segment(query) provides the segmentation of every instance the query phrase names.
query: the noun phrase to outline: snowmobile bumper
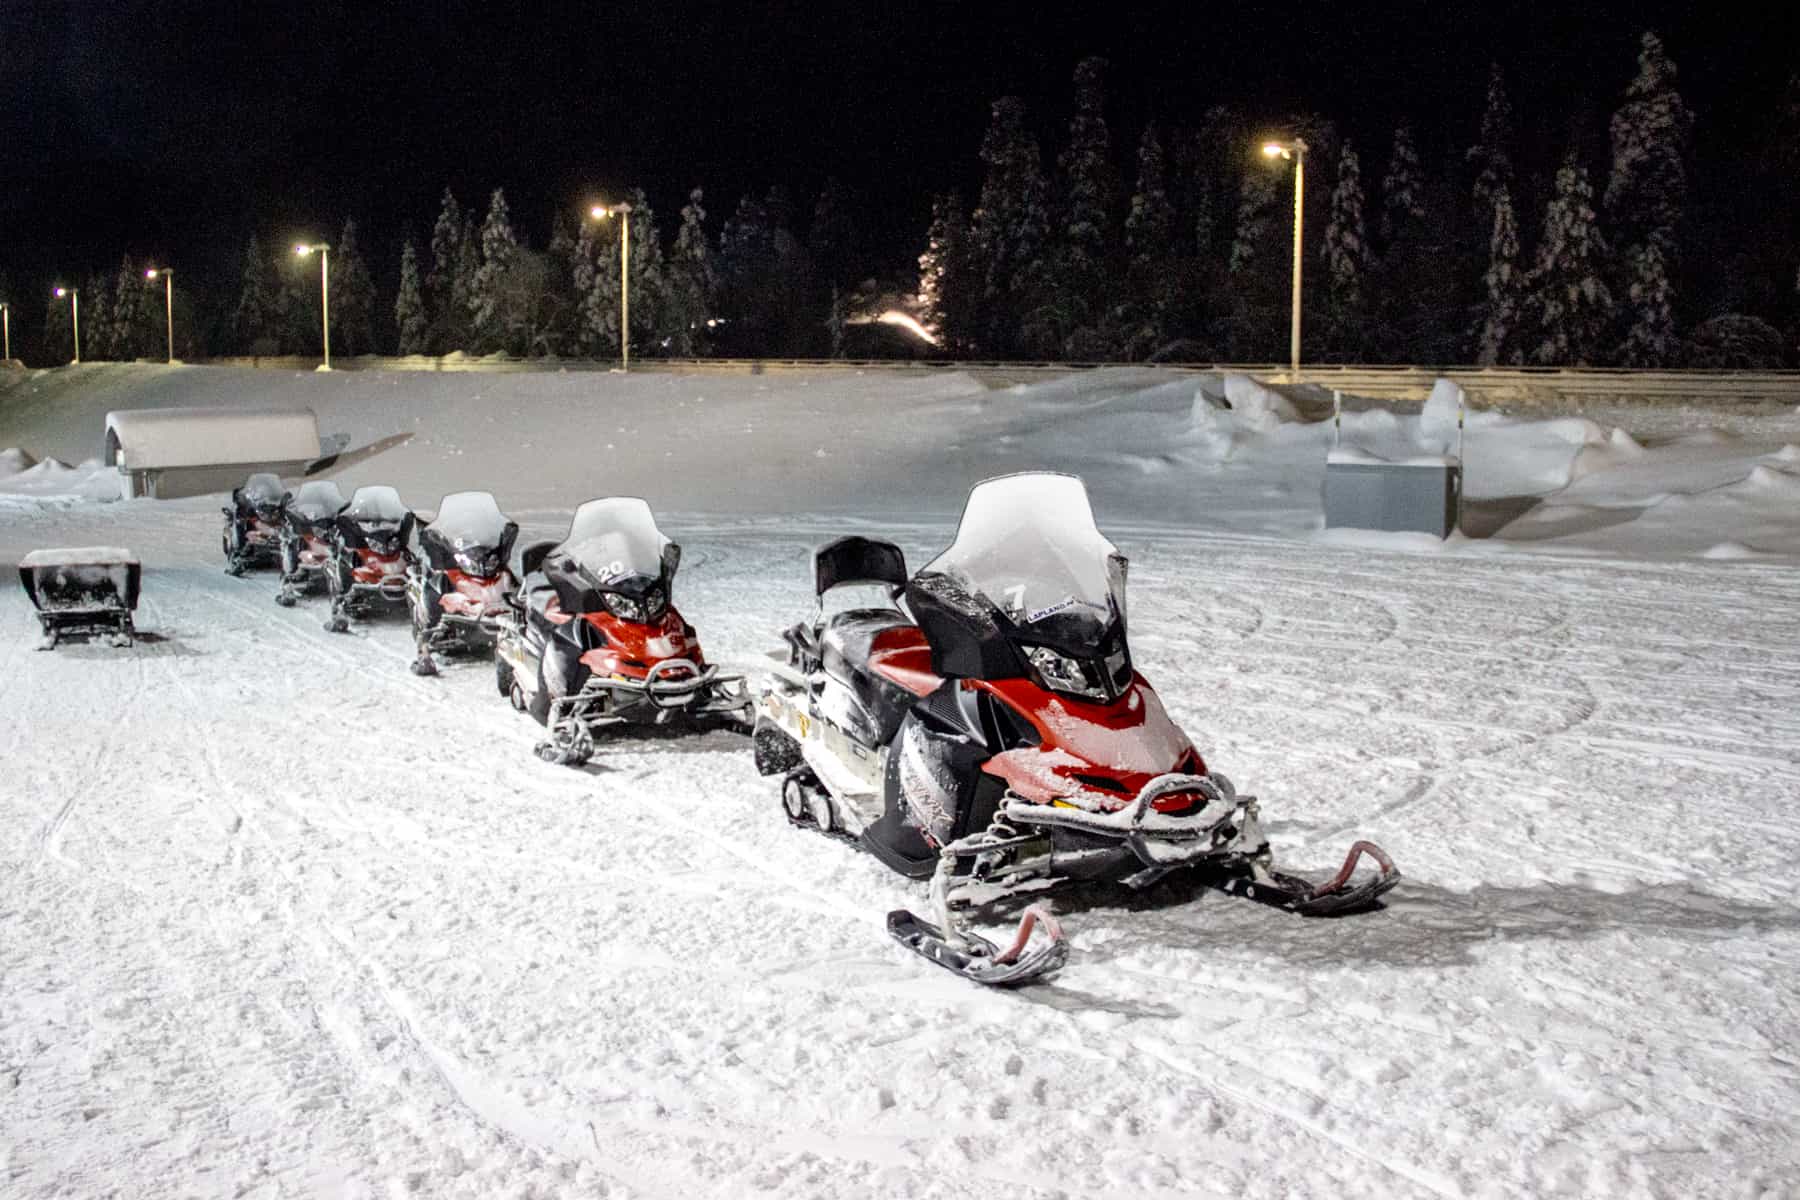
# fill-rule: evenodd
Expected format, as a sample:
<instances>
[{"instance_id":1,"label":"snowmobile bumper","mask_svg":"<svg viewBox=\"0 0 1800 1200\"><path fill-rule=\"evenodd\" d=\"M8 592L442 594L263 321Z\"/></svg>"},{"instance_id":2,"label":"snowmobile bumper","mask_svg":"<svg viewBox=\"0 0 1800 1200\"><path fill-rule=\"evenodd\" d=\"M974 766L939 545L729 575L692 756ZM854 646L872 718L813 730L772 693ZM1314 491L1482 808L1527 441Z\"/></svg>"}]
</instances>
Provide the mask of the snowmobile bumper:
<instances>
[{"instance_id":1,"label":"snowmobile bumper","mask_svg":"<svg viewBox=\"0 0 1800 1200\"><path fill-rule=\"evenodd\" d=\"M1000 816L1016 827L1031 826L1080 833L1102 845L1112 841L1129 850L1146 872L1162 873L1198 862L1228 856L1254 857L1267 851L1254 796L1239 797L1225 776L1170 773L1152 779L1126 804L1117 807L1117 798L1083 790L1053 804L1033 803L1009 791L1002 801ZM1191 793L1200 801L1179 812L1165 812L1157 807L1159 801Z\"/></svg>"}]
</instances>

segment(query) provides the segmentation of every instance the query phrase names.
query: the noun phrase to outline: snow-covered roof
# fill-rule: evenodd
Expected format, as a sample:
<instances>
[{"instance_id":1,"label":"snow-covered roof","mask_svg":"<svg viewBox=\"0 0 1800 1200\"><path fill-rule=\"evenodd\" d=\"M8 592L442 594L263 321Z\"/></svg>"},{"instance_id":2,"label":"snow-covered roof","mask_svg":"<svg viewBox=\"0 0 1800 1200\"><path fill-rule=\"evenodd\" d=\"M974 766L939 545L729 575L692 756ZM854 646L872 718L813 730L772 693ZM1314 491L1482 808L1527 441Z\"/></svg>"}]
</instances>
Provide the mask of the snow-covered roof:
<instances>
[{"instance_id":1,"label":"snow-covered roof","mask_svg":"<svg viewBox=\"0 0 1800 1200\"><path fill-rule=\"evenodd\" d=\"M90 565L125 565L136 564L139 560L131 550L114 547L93 546L73 548L49 548L30 551L20 559L19 566L23 568Z\"/></svg>"},{"instance_id":2,"label":"snow-covered roof","mask_svg":"<svg viewBox=\"0 0 1800 1200\"><path fill-rule=\"evenodd\" d=\"M124 460L127 470L213 465L309 462L321 456L316 418L310 409L178 407L174 408L112 411L106 415L106 431L116 439Z\"/></svg>"}]
</instances>

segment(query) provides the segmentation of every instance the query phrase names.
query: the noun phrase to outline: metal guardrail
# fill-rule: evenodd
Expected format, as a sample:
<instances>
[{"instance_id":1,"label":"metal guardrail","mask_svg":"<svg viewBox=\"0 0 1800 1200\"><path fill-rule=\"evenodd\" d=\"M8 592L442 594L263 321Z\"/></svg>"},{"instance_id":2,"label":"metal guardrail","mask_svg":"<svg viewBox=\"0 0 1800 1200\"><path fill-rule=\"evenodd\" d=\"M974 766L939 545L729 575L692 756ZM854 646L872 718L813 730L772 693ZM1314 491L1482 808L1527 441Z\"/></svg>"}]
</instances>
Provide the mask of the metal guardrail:
<instances>
[{"instance_id":1,"label":"metal guardrail","mask_svg":"<svg viewBox=\"0 0 1800 1200\"><path fill-rule=\"evenodd\" d=\"M1503 367L1343 364L1305 365L1297 375L1281 364L1172 362L1151 364L983 360L806 359L800 358L654 358L634 360L633 372L708 372L753 374L832 370L915 372L964 371L994 383L1112 368L1188 373L1242 373L1272 387L1309 385L1375 399L1424 400L1437 378L1450 378L1462 386L1474 404L1555 407L1579 402L1745 404L1800 404L1800 371L1650 370L1619 368ZM334 359L334 368L350 370L444 372L505 372L611 371L617 360L454 356L360 357ZM214 357L209 365L312 371L321 361L315 357Z\"/></svg>"}]
</instances>

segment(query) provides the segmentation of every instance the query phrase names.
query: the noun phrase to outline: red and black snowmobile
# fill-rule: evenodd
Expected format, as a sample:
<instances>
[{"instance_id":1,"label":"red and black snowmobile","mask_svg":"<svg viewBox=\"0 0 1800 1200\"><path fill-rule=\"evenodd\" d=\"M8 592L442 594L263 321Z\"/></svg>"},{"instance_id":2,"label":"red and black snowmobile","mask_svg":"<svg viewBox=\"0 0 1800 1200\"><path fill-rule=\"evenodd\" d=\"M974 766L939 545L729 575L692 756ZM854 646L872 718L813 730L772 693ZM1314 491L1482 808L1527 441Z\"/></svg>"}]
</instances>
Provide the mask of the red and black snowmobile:
<instances>
[{"instance_id":1,"label":"red and black snowmobile","mask_svg":"<svg viewBox=\"0 0 1800 1200\"><path fill-rule=\"evenodd\" d=\"M407 590L418 654L410 669L417 675L437 674L433 650L470 650L490 648L498 637L500 618L507 613L518 584L508 565L519 527L501 512L491 492L467 491L444 496L432 521L418 523L418 540L422 558L407 574Z\"/></svg>"},{"instance_id":2,"label":"red and black snowmobile","mask_svg":"<svg viewBox=\"0 0 1800 1200\"><path fill-rule=\"evenodd\" d=\"M1011 944L1003 949L964 926L963 912L1068 883L1116 882L1143 888L1175 871L1194 870L1228 891L1311 916L1370 908L1400 877L1384 852L1358 841L1333 880L1317 885L1274 870L1255 801L1207 766L1133 665L1126 637L1125 560L1095 526L1084 485L1074 476L1039 473L991 479L972 489L953 545L910 579L896 545L862 537L843 537L814 551L818 613L787 631L789 662L766 683L753 739L762 774L784 774L782 802L789 820L851 837L909 878L930 879L933 922L900 909L889 916L890 935L930 960L987 985L1017 985L1046 977L1064 964L1068 950L1054 916L1038 904L1027 908ZM886 604L825 614L826 593L845 585L877 585ZM1354 878L1355 863L1366 852L1380 871Z\"/></svg>"},{"instance_id":3,"label":"red and black snowmobile","mask_svg":"<svg viewBox=\"0 0 1800 1200\"><path fill-rule=\"evenodd\" d=\"M416 520L393 487L382 485L367 485L359 487L337 517L330 542L331 556L324 575L332 601L332 611L324 626L329 632L348 632L350 618L364 616L377 605L391 607L407 601L407 575L415 560L410 545Z\"/></svg>"},{"instance_id":4,"label":"red and black snowmobile","mask_svg":"<svg viewBox=\"0 0 1800 1200\"><path fill-rule=\"evenodd\" d=\"M251 567L279 565L281 556L282 506L288 495L278 476L268 473L257 473L249 476L244 484L232 491L232 504L222 509L225 518L222 536L222 548L228 563L226 573L238 577Z\"/></svg>"},{"instance_id":5,"label":"red and black snowmobile","mask_svg":"<svg viewBox=\"0 0 1800 1200\"><path fill-rule=\"evenodd\" d=\"M292 607L301 595L327 589L327 571L332 559L337 517L347 504L336 484L328 480L308 481L282 503L281 510L280 562L282 587L275 601L285 607Z\"/></svg>"},{"instance_id":6,"label":"red and black snowmobile","mask_svg":"<svg viewBox=\"0 0 1800 1200\"><path fill-rule=\"evenodd\" d=\"M592 756L598 731L621 725L661 725L676 721L749 730L752 703L741 675L725 674L705 660L695 628L684 620L670 600L681 549L661 533L646 502L634 497L587 501L575 511L568 536L561 543L539 542L521 552L523 582L510 614L502 619L496 650L496 683L501 694L546 726L549 735L536 749L540 757L559 764L580 765Z\"/></svg>"}]
</instances>

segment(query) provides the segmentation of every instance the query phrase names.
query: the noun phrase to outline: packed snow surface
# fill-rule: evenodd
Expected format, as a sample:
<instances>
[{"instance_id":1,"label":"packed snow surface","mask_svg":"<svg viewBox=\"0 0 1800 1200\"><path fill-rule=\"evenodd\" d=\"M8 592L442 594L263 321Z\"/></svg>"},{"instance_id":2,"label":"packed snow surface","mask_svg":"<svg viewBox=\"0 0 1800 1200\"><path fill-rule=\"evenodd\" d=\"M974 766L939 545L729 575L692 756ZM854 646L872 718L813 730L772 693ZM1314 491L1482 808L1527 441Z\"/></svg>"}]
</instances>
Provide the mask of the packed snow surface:
<instances>
[{"instance_id":1,"label":"packed snow surface","mask_svg":"<svg viewBox=\"0 0 1800 1200\"><path fill-rule=\"evenodd\" d=\"M643 495L684 554L675 597L712 659L753 666L812 605L807 548L843 531L894 536L916 564L947 546L970 483L1024 468L1080 473L1103 534L1131 558L1129 609L1135 659L1210 764L1259 797L1280 862L1324 875L1357 835L1379 840L1407 874L1383 913L1311 922L1179 884L1055 897L1074 954L1056 981L1014 993L980 991L886 940L884 914L926 894L847 844L791 829L740 736L621 737L578 772L535 760L536 726L499 700L486 662L446 660L442 678L417 679L403 615L327 635L322 600L278 609L272 573L222 574L219 498L111 502L0 479L0 564L45 546L129 545L145 562L137 646L73 645L43 654L22 588L0 591L0 1196L59 1196L1785 1196L1800 1187L1800 592L1800 413L1722 422L1690 409L1626 431L1578 417L1537 423L1471 412L1463 439L1476 533L1445 542L1321 531L1318 490L1334 431L1225 379L1117 370L994 392L963 376L282 375L196 369L79 367L0 383L0 445L70 462L96 455L105 410L159 404L306 405L349 443L331 471L344 490L384 483L417 500L485 487L533 540L562 537L575 504L595 495ZM1454 452L1431 412L1346 412L1342 440L1383 456Z\"/></svg>"}]
</instances>

